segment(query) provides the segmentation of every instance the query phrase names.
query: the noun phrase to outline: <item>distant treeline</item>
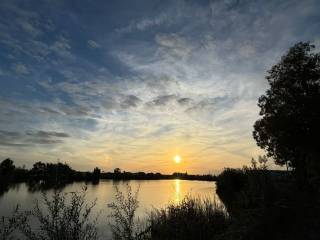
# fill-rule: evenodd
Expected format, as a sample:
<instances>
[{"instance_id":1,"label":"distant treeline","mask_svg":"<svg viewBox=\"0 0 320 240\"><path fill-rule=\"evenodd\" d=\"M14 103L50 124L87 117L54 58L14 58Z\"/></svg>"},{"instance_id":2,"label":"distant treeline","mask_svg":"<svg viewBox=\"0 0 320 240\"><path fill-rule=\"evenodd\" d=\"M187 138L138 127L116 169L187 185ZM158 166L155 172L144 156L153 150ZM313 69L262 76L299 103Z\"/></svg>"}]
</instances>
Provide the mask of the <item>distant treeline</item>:
<instances>
[{"instance_id":1,"label":"distant treeline","mask_svg":"<svg viewBox=\"0 0 320 240\"><path fill-rule=\"evenodd\" d=\"M72 169L68 164L59 162L57 163L50 163L36 162L31 169L27 169L24 167L16 167L11 159L7 158L0 163L0 187L9 183L28 182L42 182L56 184L63 184L75 181L91 181L96 182L102 179L129 180L149 180L172 179L215 181L216 177L212 175L190 175L186 173L174 173L171 175L166 175L159 173L151 173L139 172L135 173L123 171L116 167L113 172L102 173L98 166L91 171L83 172Z\"/></svg>"},{"instance_id":2,"label":"distant treeline","mask_svg":"<svg viewBox=\"0 0 320 240\"><path fill-rule=\"evenodd\" d=\"M107 179L128 180L150 180L171 179L192 180L214 181L216 180L216 176L208 174L204 175L191 175L187 173L182 173L176 172L170 175L163 174L159 173L154 173L136 172L134 173L130 172L122 171L118 168L117 168L112 172L101 173L101 179Z\"/></svg>"},{"instance_id":3,"label":"distant treeline","mask_svg":"<svg viewBox=\"0 0 320 240\"><path fill-rule=\"evenodd\" d=\"M73 181L82 180L92 180L99 179L101 173L100 169L96 168L91 172L81 172L73 170L68 164L64 163L50 163L36 162L31 169L27 169L24 167L16 167L13 162L10 158L3 160L0 164L0 183L14 183L28 181L40 181L60 183L65 183Z\"/></svg>"}]
</instances>

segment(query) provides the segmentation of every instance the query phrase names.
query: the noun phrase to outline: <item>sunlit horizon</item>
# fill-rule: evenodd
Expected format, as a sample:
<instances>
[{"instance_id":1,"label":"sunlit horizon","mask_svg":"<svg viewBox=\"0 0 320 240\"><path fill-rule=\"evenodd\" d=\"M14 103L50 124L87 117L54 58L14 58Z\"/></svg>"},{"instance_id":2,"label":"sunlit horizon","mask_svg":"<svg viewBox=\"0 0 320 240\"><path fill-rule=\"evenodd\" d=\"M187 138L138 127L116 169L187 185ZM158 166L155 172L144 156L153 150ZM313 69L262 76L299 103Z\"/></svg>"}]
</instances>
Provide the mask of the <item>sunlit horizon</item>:
<instances>
[{"instance_id":1,"label":"sunlit horizon","mask_svg":"<svg viewBox=\"0 0 320 240\"><path fill-rule=\"evenodd\" d=\"M36 162L65 162L77 170L90 171L96 167L107 172L117 168L133 172L159 172L163 173L186 172L193 174L218 173L225 168L231 167L235 168L250 164L251 158L263 154L252 137L253 124L259 117L258 99L267 89L266 73L292 45L300 41L310 41L319 47L320 39L317 23L313 16L318 16L319 2L311 0L284 4L274 0L267 3L256 1L127 1L125 5L120 1L69 1L59 0L50 2L3 0L0 5L0 159L12 158L17 166L31 167ZM173 160L177 154L181 160ZM270 163L271 170L276 166Z\"/></svg>"}]
</instances>

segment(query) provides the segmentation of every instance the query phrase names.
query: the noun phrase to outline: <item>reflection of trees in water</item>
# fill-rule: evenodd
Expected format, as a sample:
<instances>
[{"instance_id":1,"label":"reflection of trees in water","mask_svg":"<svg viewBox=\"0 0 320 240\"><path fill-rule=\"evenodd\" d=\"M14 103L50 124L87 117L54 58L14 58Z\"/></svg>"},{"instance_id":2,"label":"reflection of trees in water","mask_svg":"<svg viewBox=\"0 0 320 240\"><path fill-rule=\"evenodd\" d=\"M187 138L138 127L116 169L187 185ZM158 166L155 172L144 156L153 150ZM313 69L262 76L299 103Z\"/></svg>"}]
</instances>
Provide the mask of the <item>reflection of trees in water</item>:
<instances>
[{"instance_id":1,"label":"reflection of trees in water","mask_svg":"<svg viewBox=\"0 0 320 240\"><path fill-rule=\"evenodd\" d=\"M31 182L27 182L28 191L32 193L40 191L44 191L52 189L59 190L60 190L64 189L66 185L71 184L69 183L61 183L41 181L33 181Z\"/></svg>"},{"instance_id":2,"label":"reflection of trees in water","mask_svg":"<svg viewBox=\"0 0 320 240\"><path fill-rule=\"evenodd\" d=\"M19 190L20 186L20 184L18 183L13 183L2 181L0 181L0 197L1 197L11 189L14 189Z\"/></svg>"},{"instance_id":3,"label":"reflection of trees in water","mask_svg":"<svg viewBox=\"0 0 320 240\"><path fill-rule=\"evenodd\" d=\"M1 196L6 192L9 190L9 186L12 181L12 174L15 169L15 167L12 160L8 158L7 158L0 163L0 196Z\"/></svg>"},{"instance_id":4,"label":"reflection of trees in water","mask_svg":"<svg viewBox=\"0 0 320 240\"><path fill-rule=\"evenodd\" d=\"M62 190L68 185L74 183L73 181L63 182L56 182L54 181L52 182L40 180L41 181L30 181L23 183L12 183L0 181L0 197L1 197L10 190L13 189L19 190L21 184L25 184L27 187L28 192L32 193L54 189L55 190ZM88 184L92 184L92 186L97 186L99 183L99 181L88 181L90 182L85 182L86 186Z\"/></svg>"},{"instance_id":5,"label":"reflection of trees in water","mask_svg":"<svg viewBox=\"0 0 320 240\"><path fill-rule=\"evenodd\" d=\"M0 182L0 196L1 198L4 194L5 193L9 190L9 184L7 183Z\"/></svg>"}]
</instances>

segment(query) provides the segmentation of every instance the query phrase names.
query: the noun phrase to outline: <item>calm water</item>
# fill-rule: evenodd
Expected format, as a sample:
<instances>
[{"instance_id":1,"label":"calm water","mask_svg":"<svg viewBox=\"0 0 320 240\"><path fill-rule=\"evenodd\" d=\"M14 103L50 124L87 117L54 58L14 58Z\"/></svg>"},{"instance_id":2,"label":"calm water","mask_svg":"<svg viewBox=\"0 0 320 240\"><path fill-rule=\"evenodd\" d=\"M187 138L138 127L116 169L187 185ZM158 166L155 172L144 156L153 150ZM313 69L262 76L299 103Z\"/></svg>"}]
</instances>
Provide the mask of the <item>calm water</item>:
<instances>
[{"instance_id":1,"label":"calm water","mask_svg":"<svg viewBox=\"0 0 320 240\"><path fill-rule=\"evenodd\" d=\"M139 198L140 206L137 213L140 218L143 218L153 207L158 208L166 206L169 203L179 203L186 195L215 198L219 201L219 200L216 194L215 182L180 180L142 180L138 181L128 181L131 186L134 190L140 185ZM94 209L94 215L101 210L101 214L99 220L99 230L101 235L107 237L111 234L107 223L110 219L107 218L109 211L107 204L114 201L115 190L113 186L117 185L121 191L125 187L124 182L120 181L106 180L102 180L98 185L87 184L87 191L86 200L89 203L97 199L97 203ZM26 184L22 183L17 185L0 197L0 216L9 216L18 203L22 209L29 210L34 206L35 199L41 199L41 191L30 192ZM83 183L74 183L68 185L63 188L63 192L69 192L80 191L85 184ZM51 194L53 190L48 190L47 193Z\"/></svg>"}]
</instances>

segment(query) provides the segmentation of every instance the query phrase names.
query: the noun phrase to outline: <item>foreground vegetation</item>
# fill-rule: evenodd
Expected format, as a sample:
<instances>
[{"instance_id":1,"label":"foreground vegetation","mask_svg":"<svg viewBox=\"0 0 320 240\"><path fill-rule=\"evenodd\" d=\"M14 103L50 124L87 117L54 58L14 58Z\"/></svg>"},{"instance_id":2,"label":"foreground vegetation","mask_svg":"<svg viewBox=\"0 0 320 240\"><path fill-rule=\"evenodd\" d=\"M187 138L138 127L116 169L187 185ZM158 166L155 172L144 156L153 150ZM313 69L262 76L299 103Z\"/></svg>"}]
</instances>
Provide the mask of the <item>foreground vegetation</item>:
<instances>
[{"instance_id":1,"label":"foreground vegetation","mask_svg":"<svg viewBox=\"0 0 320 240\"><path fill-rule=\"evenodd\" d=\"M224 207L213 200L208 198L206 199L187 197L178 204L170 204L166 207L162 209L154 209L150 211L147 217L141 220L136 217L136 212L139 206L139 201L138 197L139 189L133 190L128 183L125 190L122 193L115 185L116 191L115 201L107 205L111 211L108 221L112 234L113 239L118 240L176 239L214 239L225 231L230 223L230 219ZM83 191L66 194L56 190L50 197L43 193L41 201L37 201L33 209L29 211L21 211L17 208L11 218L3 218L0 227L0 232L1 240L10 239L20 239L16 236L20 236L24 239L34 240L43 239L51 240L64 239L69 240L102 239L96 226L98 219L105 222L105 227L108 227L106 219L99 219L99 215L93 215L92 211L95 206L95 201L90 204L86 204L86 189L81 190Z\"/></svg>"},{"instance_id":2,"label":"foreground vegetation","mask_svg":"<svg viewBox=\"0 0 320 240\"><path fill-rule=\"evenodd\" d=\"M98 239L97 222L99 216L91 217L92 210L96 204L95 201L87 205L85 196L86 190L85 188L80 192L74 192L66 194L56 189L50 198L44 192L41 201L37 200L33 209L28 211L19 211L18 207L10 218L2 217L2 225L0 225L0 235L2 240L11 239L20 239L20 238L32 240L41 240L45 239L52 240L64 239L68 240L74 239L81 240Z\"/></svg>"},{"instance_id":3,"label":"foreground vegetation","mask_svg":"<svg viewBox=\"0 0 320 240\"><path fill-rule=\"evenodd\" d=\"M179 240L196 239L219 239L226 232L231 220L223 206L214 200L207 198L203 199L199 198L186 197L177 205L171 204L162 209L155 209L150 213L149 222L150 239L155 239L159 240L164 239L175 239Z\"/></svg>"}]
</instances>

